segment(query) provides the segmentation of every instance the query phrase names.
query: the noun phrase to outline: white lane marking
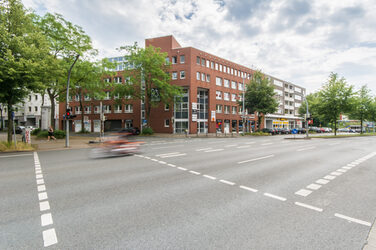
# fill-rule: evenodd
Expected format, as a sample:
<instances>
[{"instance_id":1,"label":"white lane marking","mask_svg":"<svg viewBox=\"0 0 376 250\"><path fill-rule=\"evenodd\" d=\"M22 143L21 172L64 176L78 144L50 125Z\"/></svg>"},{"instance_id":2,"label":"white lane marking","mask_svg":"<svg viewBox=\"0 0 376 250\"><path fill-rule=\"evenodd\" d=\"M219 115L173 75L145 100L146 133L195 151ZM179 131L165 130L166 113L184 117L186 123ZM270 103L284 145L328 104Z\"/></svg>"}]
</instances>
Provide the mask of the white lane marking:
<instances>
[{"instance_id":1,"label":"white lane marking","mask_svg":"<svg viewBox=\"0 0 376 250\"><path fill-rule=\"evenodd\" d=\"M41 225L42 227L45 226L53 224L52 216L51 213L46 213L48 214L42 214L41 217Z\"/></svg>"},{"instance_id":2,"label":"white lane marking","mask_svg":"<svg viewBox=\"0 0 376 250\"><path fill-rule=\"evenodd\" d=\"M332 146L340 144L338 141L337 143L332 143L328 145L331 146Z\"/></svg>"},{"instance_id":3,"label":"white lane marking","mask_svg":"<svg viewBox=\"0 0 376 250\"><path fill-rule=\"evenodd\" d=\"M163 164L168 164L166 162L162 161L158 161L158 163Z\"/></svg>"},{"instance_id":4,"label":"white lane marking","mask_svg":"<svg viewBox=\"0 0 376 250\"><path fill-rule=\"evenodd\" d=\"M31 154L16 154L14 155L0 156L0 158L17 157L28 156L33 155Z\"/></svg>"},{"instance_id":5,"label":"white lane marking","mask_svg":"<svg viewBox=\"0 0 376 250\"><path fill-rule=\"evenodd\" d=\"M41 192L43 193L38 193L38 196L39 200L43 200L48 199L47 193L45 192Z\"/></svg>"},{"instance_id":6,"label":"white lane marking","mask_svg":"<svg viewBox=\"0 0 376 250\"><path fill-rule=\"evenodd\" d=\"M145 155L145 159L152 159L150 157L146 156Z\"/></svg>"},{"instance_id":7,"label":"white lane marking","mask_svg":"<svg viewBox=\"0 0 376 250\"><path fill-rule=\"evenodd\" d=\"M239 149L246 148L250 148L252 146L244 145L246 146L242 146L236 147Z\"/></svg>"},{"instance_id":8,"label":"white lane marking","mask_svg":"<svg viewBox=\"0 0 376 250\"><path fill-rule=\"evenodd\" d=\"M211 146L210 148L206 148L196 149L196 151L203 151L212 149Z\"/></svg>"},{"instance_id":9,"label":"white lane marking","mask_svg":"<svg viewBox=\"0 0 376 250\"><path fill-rule=\"evenodd\" d=\"M176 165L172 164L166 164L171 167L176 167Z\"/></svg>"},{"instance_id":10,"label":"white lane marking","mask_svg":"<svg viewBox=\"0 0 376 250\"><path fill-rule=\"evenodd\" d=\"M262 144L261 145L261 146L272 145L274 143L264 143Z\"/></svg>"},{"instance_id":11,"label":"white lane marking","mask_svg":"<svg viewBox=\"0 0 376 250\"><path fill-rule=\"evenodd\" d=\"M37 174L42 174L42 173L41 169L38 169L34 172Z\"/></svg>"},{"instance_id":12,"label":"white lane marking","mask_svg":"<svg viewBox=\"0 0 376 250\"><path fill-rule=\"evenodd\" d=\"M242 161L237 163L240 164L250 162L260 160L270 158L275 156L273 155L270 155L266 156L253 159Z\"/></svg>"},{"instance_id":13,"label":"white lane marking","mask_svg":"<svg viewBox=\"0 0 376 250\"><path fill-rule=\"evenodd\" d=\"M225 150L223 149L212 149L214 150L209 150L203 152L209 153L207 152L216 152Z\"/></svg>"},{"instance_id":14,"label":"white lane marking","mask_svg":"<svg viewBox=\"0 0 376 250\"><path fill-rule=\"evenodd\" d=\"M359 165L361 163L356 162L353 162L349 164L355 165Z\"/></svg>"},{"instance_id":15,"label":"white lane marking","mask_svg":"<svg viewBox=\"0 0 376 250\"><path fill-rule=\"evenodd\" d=\"M352 167L345 166L341 168L345 169L349 170L353 168Z\"/></svg>"},{"instance_id":16,"label":"white lane marking","mask_svg":"<svg viewBox=\"0 0 376 250\"><path fill-rule=\"evenodd\" d=\"M312 191L304 189L300 189L300 190L294 193L297 195L304 196L305 197L312 193Z\"/></svg>"},{"instance_id":17,"label":"white lane marking","mask_svg":"<svg viewBox=\"0 0 376 250\"><path fill-rule=\"evenodd\" d=\"M162 156L171 155L178 154L181 152L172 152L172 153L158 154L154 156L159 156L157 157Z\"/></svg>"},{"instance_id":18,"label":"white lane marking","mask_svg":"<svg viewBox=\"0 0 376 250\"><path fill-rule=\"evenodd\" d=\"M164 156L160 156L160 158L166 158L175 157L187 155L186 153L180 153L182 154L168 155Z\"/></svg>"},{"instance_id":19,"label":"white lane marking","mask_svg":"<svg viewBox=\"0 0 376 250\"><path fill-rule=\"evenodd\" d=\"M335 171L345 173L349 170L343 169L338 169Z\"/></svg>"},{"instance_id":20,"label":"white lane marking","mask_svg":"<svg viewBox=\"0 0 376 250\"><path fill-rule=\"evenodd\" d=\"M220 140L216 141L208 142L208 144L214 144L218 143L225 142L225 140Z\"/></svg>"},{"instance_id":21,"label":"white lane marking","mask_svg":"<svg viewBox=\"0 0 376 250\"><path fill-rule=\"evenodd\" d=\"M57 239L56 233L54 228L53 228L51 229L50 229L43 231L43 235L44 247L47 247L56 244L58 242Z\"/></svg>"},{"instance_id":22,"label":"white lane marking","mask_svg":"<svg viewBox=\"0 0 376 250\"><path fill-rule=\"evenodd\" d=\"M264 193L265 196L275 199L283 201L284 201L288 200L286 198L275 195L268 193Z\"/></svg>"},{"instance_id":23,"label":"white lane marking","mask_svg":"<svg viewBox=\"0 0 376 250\"><path fill-rule=\"evenodd\" d=\"M163 149L170 148L182 147L185 145L175 145L171 146L158 147L150 148L153 150Z\"/></svg>"},{"instance_id":24,"label":"white lane marking","mask_svg":"<svg viewBox=\"0 0 376 250\"><path fill-rule=\"evenodd\" d=\"M40 184L44 184L44 180L43 179L40 179L36 180L36 181L38 185Z\"/></svg>"},{"instance_id":25,"label":"white lane marking","mask_svg":"<svg viewBox=\"0 0 376 250\"><path fill-rule=\"evenodd\" d=\"M223 179L219 180L220 182L225 184L232 185L236 185L234 184L236 183L225 180L221 180Z\"/></svg>"},{"instance_id":26,"label":"white lane marking","mask_svg":"<svg viewBox=\"0 0 376 250\"><path fill-rule=\"evenodd\" d=\"M312 147L302 148L295 150L299 152L309 150L317 148L314 146Z\"/></svg>"},{"instance_id":27,"label":"white lane marking","mask_svg":"<svg viewBox=\"0 0 376 250\"><path fill-rule=\"evenodd\" d=\"M330 182L331 181L323 179L319 179L315 181L317 182L316 183L324 185Z\"/></svg>"},{"instance_id":28,"label":"white lane marking","mask_svg":"<svg viewBox=\"0 0 376 250\"><path fill-rule=\"evenodd\" d=\"M200 175L200 173L195 171L188 171L191 173L196 175Z\"/></svg>"},{"instance_id":29,"label":"white lane marking","mask_svg":"<svg viewBox=\"0 0 376 250\"><path fill-rule=\"evenodd\" d=\"M45 185L39 185L38 187L37 185L38 192L46 191L46 189Z\"/></svg>"},{"instance_id":30,"label":"white lane marking","mask_svg":"<svg viewBox=\"0 0 376 250\"><path fill-rule=\"evenodd\" d=\"M309 185L305 188L308 188L313 190L317 190L322 187L320 186L322 185L315 184L313 183Z\"/></svg>"},{"instance_id":31,"label":"white lane marking","mask_svg":"<svg viewBox=\"0 0 376 250\"><path fill-rule=\"evenodd\" d=\"M43 201L39 203L40 207L40 211L45 211L50 209L50 206L48 201Z\"/></svg>"},{"instance_id":32,"label":"white lane marking","mask_svg":"<svg viewBox=\"0 0 376 250\"><path fill-rule=\"evenodd\" d=\"M324 179L333 180L337 177L336 176L328 175L327 175L323 177Z\"/></svg>"},{"instance_id":33,"label":"white lane marking","mask_svg":"<svg viewBox=\"0 0 376 250\"><path fill-rule=\"evenodd\" d=\"M247 142L244 144L254 144L256 142Z\"/></svg>"},{"instance_id":34,"label":"white lane marking","mask_svg":"<svg viewBox=\"0 0 376 250\"><path fill-rule=\"evenodd\" d=\"M223 147L234 147L238 145L236 144L232 144L230 145L226 145Z\"/></svg>"},{"instance_id":35,"label":"white lane marking","mask_svg":"<svg viewBox=\"0 0 376 250\"><path fill-rule=\"evenodd\" d=\"M240 185L239 187L245 190L247 190L253 192L258 192L258 190L256 189L251 188L246 186Z\"/></svg>"},{"instance_id":36,"label":"white lane marking","mask_svg":"<svg viewBox=\"0 0 376 250\"><path fill-rule=\"evenodd\" d=\"M156 159L151 159L152 161L156 162L160 161Z\"/></svg>"},{"instance_id":37,"label":"white lane marking","mask_svg":"<svg viewBox=\"0 0 376 250\"><path fill-rule=\"evenodd\" d=\"M330 175L339 176L343 174L344 173L333 171L335 172L331 172Z\"/></svg>"},{"instance_id":38,"label":"white lane marking","mask_svg":"<svg viewBox=\"0 0 376 250\"><path fill-rule=\"evenodd\" d=\"M371 227L371 223L369 222L368 222L361 220L346 216L341 214L335 213L334 216L353 222L363 225Z\"/></svg>"},{"instance_id":39,"label":"white lane marking","mask_svg":"<svg viewBox=\"0 0 376 250\"><path fill-rule=\"evenodd\" d=\"M320 212L324 211L323 210L322 208L315 207L304 203L296 202L295 203L296 205L310 209Z\"/></svg>"},{"instance_id":40,"label":"white lane marking","mask_svg":"<svg viewBox=\"0 0 376 250\"><path fill-rule=\"evenodd\" d=\"M177 169L185 171L187 171L187 169L182 167L177 167Z\"/></svg>"},{"instance_id":41,"label":"white lane marking","mask_svg":"<svg viewBox=\"0 0 376 250\"><path fill-rule=\"evenodd\" d=\"M357 165L351 164L347 164L347 166L351 167L355 167Z\"/></svg>"},{"instance_id":42,"label":"white lane marking","mask_svg":"<svg viewBox=\"0 0 376 250\"><path fill-rule=\"evenodd\" d=\"M208 175L202 175L206 178L210 178L209 179L215 180L218 178Z\"/></svg>"},{"instance_id":43,"label":"white lane marking","mask_svg":"<svg viewBox=\"0 0 376 250\"><path fill-rule=\"evenodd\" d=\"M43 178L43 174L37 174L36 177L36 179L42 179Z\"/></svg>"}]
</instances>

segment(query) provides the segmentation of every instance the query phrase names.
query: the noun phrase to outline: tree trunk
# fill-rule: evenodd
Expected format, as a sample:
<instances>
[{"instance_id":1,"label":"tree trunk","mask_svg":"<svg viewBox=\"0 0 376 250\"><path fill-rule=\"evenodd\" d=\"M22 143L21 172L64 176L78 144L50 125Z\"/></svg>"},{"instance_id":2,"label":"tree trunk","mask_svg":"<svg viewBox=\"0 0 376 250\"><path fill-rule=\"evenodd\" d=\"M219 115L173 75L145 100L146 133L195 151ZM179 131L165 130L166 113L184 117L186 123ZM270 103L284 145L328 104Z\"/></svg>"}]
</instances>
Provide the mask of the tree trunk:
<instances>
[{"instance_id":1,"label":"tree trunk","mask_svg":"<svg viewBox=\"0 0 376 250\"><path fill-rule=\"evenodd\" d=\"M54 131L55 129L55 108L56 110L55 103L55 95L49 90L51 89L47 89L47 92L49 96L51 105L51 112L50 117L51 119L50 124Z\"/></svg>"},{"instance_id":2,"label":"tree trunk","mask_svg":"<svg viewBox=\"0 0 376 250\"><path fill-rule=\"evenodd\" d=\"M10 142L12 141L12 135L13 125L13 121L11 116L12 110L12 106L9 102L7 105L8 113L8 132L7 141Z\"/></svg>"},{"instance_id":3,"label":"tree trunk","mask_svg":"<svg viewBox=\"0 0 376 250\"><path fill-rule=\"evenodd\" d=\"M0 131L3 131L3 108L0 109L1 115L1 122L0 127L1 125Z\"/></svg>"},{"instance_id":4,"label":"tree trunk","mask_svg":"<svg viewBox=\"0 0 376 250\"><path fill-rule=\"evenodd\" d=\"M261 119L262 118L259 112L258 118L257 131L260 131Z\"/></svg>"},{"instance_id":5,"label":"tree trunk","mask_svg":"<svg viewBox=\"0 0 376 250\"><path fill-rule=\"evenodd\" d=\"M336 137L337 133L337 122L335 118L334 125L334 134Z\"/></svg>"},{"instance_id":6,"label":"tree trunk","mask_svg":"<svg viewBox=\"0 0 376 250\"><path fill-rule=\"evenodd\" d=\"M83 96L81 91L80 90L79 96L81 113L81 132L83 133L85 132L84 123L84 115L83 102L82 100Z\"/></svg>"},{"instance_id":7,"label":"tree trunk","mask_svg":"<svg viewBox=\"0 0 376 250\"><path fill-rule=\"evenodd\" d=\"M361 134L363 134L363 117L361 117Z\"/></svg>"}]
</instances>

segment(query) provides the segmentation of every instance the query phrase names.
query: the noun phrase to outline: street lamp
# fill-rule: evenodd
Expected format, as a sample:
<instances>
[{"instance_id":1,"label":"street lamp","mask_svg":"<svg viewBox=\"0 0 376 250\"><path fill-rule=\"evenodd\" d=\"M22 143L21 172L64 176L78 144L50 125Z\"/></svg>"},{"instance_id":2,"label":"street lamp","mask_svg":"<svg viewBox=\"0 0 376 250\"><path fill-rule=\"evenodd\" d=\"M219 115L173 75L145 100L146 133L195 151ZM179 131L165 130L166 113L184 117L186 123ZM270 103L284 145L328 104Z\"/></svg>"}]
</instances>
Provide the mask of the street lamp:
<instances>
[{"instance_id":1,"label":"street lamp","mask_svg":"<svg viewBox=\"0 0 376 250\"><path fill-rule=\"evenodd\" d=\"M308 120L308 113L309 115L308 106L308 102L306 96L304 96L304 99L306 103L306 122L305 120L306 124L306 135L307 139L309 137L309 133Z\"/></svg>"},{"instance_id":2,"label":"street lamp","mask_svg":"<svg viewBox=\"0 0 376 250\"><path fill-rule=\"evenodd\" d=\"M243 135L245 132L245 87L244 83L245 75L243 75L243 84L242 103L243 104L242 107L243 105L242 109L243 113L242 111L243 114L242 116L243 120L242 118L243 122Z\"/></svg>"}]
</instances>

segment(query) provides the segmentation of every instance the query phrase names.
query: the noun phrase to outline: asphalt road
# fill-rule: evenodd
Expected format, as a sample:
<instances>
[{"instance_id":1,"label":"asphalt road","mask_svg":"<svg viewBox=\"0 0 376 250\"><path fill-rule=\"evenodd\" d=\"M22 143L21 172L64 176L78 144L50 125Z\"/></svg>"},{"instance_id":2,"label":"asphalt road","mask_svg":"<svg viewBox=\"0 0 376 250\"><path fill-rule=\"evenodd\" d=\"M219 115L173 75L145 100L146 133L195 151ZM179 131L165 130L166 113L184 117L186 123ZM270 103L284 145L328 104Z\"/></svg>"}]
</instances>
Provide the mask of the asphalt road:
<instances>
[{"instance_id":1,"label":"asphalt road","mask_svg":"<svg viewBox=\"0 0 376 250\"><path fill-rule=\"evenodd\" d=\"M175 139L171 138L148 138L139 155L113 158L90 159L88 149L0 155L0 249L65 249L362 249L376 215L376 156L375 137L299 140L287 140L282 136L270 137L210 138Z\"/></svg>"}]
</instances>

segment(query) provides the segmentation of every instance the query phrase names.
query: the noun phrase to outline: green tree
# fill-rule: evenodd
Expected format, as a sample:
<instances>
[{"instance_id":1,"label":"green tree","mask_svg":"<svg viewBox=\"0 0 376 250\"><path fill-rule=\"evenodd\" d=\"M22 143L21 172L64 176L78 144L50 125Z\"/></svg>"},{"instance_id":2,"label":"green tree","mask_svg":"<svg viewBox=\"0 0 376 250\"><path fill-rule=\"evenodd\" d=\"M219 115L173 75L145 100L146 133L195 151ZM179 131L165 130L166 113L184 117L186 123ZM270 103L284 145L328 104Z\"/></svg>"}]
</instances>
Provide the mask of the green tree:
<instances>
[{"instance_id":1,"label":"green tree","mask_svg":"<svg viewBox=\"0 0 376 250\"><path fill-rule=\"evenodd\" d=\"M356 94L354 98L353 107L352 111L350 114L351 117L355 119L360 120L361 129L361 133L363 133L363 121L369 119L372 111L372 97L369 90L366 85L363 85L359 91Z\"/></svg>"},{"instance_id":2,"label":"green tree","mask_svg":"<svg viewBox=\"0 0 376 250\"><path fill-rule=\"evenodd\" d=\"M309 94L305 97L307 99L308 103L309 114L312 118L313 122L312 126L318 126L316 127L323 126L327 126L329 122L325 119L325 117L321 115L319 111L318 112L320 101L319 94L320 93L317 92ZM301 116L305 118L306 112L306 105L305 100L300 107L298 111Z\"/></svg>"},{"instance_id":3,"label":"green tree","mask_svg":"<svg viewBox=\"0 0 376 250\"><path fill-rule=\"evenodd\" d=\"M2 0L0 3L0 87L0 103L6 103L8 111L8 142L12 141L12 130L13 122L11 116L14 105L20 102L32 91L37 92L43 88L41 74L46 65L44 58L48 57L48 44L46 39L42 32L33 24L31 14L26 12L25 8L19 0Z\"/></svg>"},{"instance_id":4,"label":"green tree","mask_svg":"<svg viewBox=\"0 0 376 250\"><path fill-rule=\"evenodd\" d=\"M376 120L376 97L374 97L371 101L369 109L368 117L367 118L368 120L373 122L373 132L376 132L375 124Z\"/></svg>"},{"instance_id":5,"label":"green tree","mask_svg":"<svg viewBox=\"0 0 376 250\"><path fill-rule=\"evenodd\" d=\"M263 74L259 71L254 73L254 74L249 84L247 85L245 95L245 99L244 101L245 107L251 114L257 112L258 121L257 126L260 130L261 121L263 116L267 114L275 113L277 110L279 105L278 101L274 98L275 95L274 88L269 79ZM239 102L239 106L243 104L242 102Z\"/></svg>"},{"instance_id":6,"label":"green tree","mask_svg":"<svg viewBox=\"0 0 376 250\"><path fill-rule=\"evenodd\" d=\"M353 87L347 85L346 81L343 77L339 78L337 74L331 72L329 79L327 83L323 85L322 89L318 92L319 96L319 103L317 109L318 113L326 120L334 125L334 132L336 136L337 125L337 121L342 113L350 112L352 108L353 96Z\"/></svg>"},{"instance_id":7,"label":"green tree","mask_svg":"<svg viewBox=\"0 0 376 250\"><path fill-rule=\"evenodd\" d=\"M68 21L60 14L52 14L48 13L41 17L34 14L34 22L43 32L48 39L50 54L53 57L49 61L43 73L45 89L49 97L51 104L51 126L55 128L55 121L54 116L56 107L55 104L56 99L66 97L62 97L62 93L66 92L67 76L68 70L74 61L77 55L83 56L86 53L90 53L93 51L90 37L88 36L80 26L75 25Z\"/></svg>"},{"instance_id":8,"label":"green tree","mask_svg":"<svg viewBox=\"0 0 376 250\"><path fill-rule=\"evenodd\" d=\"M124 76L127 80L128 84L116 86L116 91L113 93L120 93L121 96L130 95L132 98L144 100L145 108L145 112L147 123L147 127L150 127L150 115L152 107L155 107L161 104L168 104L173 102L175 96L180 96L182 91L180 86L170 85L170 65L166 63L165 59L168 53L162 53L159 48L151 46L144 48L139 48L136 43L132 46L127 46L119 48L126 51L125 59L128 66L128 69L124 71Z\"/></svg>"}]
</instances>

